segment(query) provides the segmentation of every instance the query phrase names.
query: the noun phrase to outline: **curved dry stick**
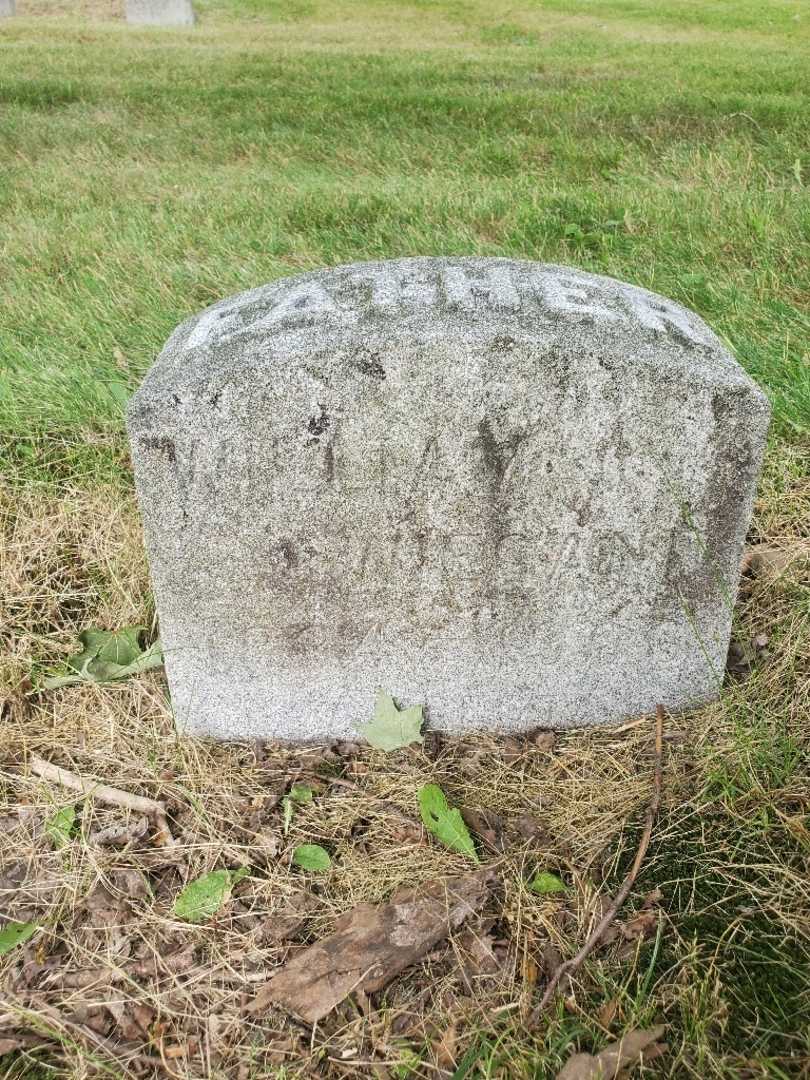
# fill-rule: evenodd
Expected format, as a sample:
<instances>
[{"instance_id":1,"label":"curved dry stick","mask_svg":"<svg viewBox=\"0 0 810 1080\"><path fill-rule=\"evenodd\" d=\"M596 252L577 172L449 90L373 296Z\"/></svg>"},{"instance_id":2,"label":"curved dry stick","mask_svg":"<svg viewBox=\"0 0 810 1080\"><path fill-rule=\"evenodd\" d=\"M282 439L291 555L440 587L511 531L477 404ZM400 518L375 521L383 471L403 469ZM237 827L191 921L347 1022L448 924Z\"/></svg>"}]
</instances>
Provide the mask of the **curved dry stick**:
<instances>
[{"instance_id":1,"label":"curved dry stick","mask_svg":"<svg viewBox=\"0 0 810 1080\"><path fill-rule=\"evenodd\" d=\"M164 803L145 797L133 794L120 789L85 779L70 771L32 754L29 763L32 772L41 778L52 781L109 805L124 807L142 815L153 818L160 831L165 836L167 847L174 844L167 822L167 810Z\"/></svg>"},{"instance_id":2,"label":"curved dry stick","mask_svg":"<svg viewBox=\"0 0 810 1080\"><path fill-rule=\"evenodd\" d=\"M601 939L616 916L634 884L650 842L652 830L660 804L663 768L663 725L666 713L663 705L656 706L656 754L652 793L645 820L645 825L634 861L619 890L600 922L579 951L574 957L560 965L549 982L539 1005L532 1015L531 1022L535 1022L556 991L562 978L577 971Z\"/></svg>"}]
</instances>

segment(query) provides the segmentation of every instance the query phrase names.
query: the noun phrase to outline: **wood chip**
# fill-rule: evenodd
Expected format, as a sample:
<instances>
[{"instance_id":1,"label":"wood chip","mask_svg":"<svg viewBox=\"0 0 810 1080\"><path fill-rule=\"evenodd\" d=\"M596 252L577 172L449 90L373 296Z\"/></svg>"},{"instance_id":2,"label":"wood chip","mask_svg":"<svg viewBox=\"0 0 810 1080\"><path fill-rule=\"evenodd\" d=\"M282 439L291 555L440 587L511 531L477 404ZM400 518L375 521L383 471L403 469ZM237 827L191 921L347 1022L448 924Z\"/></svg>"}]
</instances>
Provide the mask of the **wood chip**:
<instances>
[{"instance_id":1,"label":"wood chip","mask_svg":"<svg viewBox=\"0 0 810 1080\"><path fill-rule=\"evenodd\" d=\"M339 921L335 932L298 953L261 989L245 1011L257 1013L274 1003L309 1023L316 1023L331 1012L341 1001L359 989L369 994L382 989L404 970L414 964L485 903L494 875L492 870L485 869L470 874L434 882L395 894L388 903L382 905L360 904L346 913Z\"/></svg>"}]
</instances>

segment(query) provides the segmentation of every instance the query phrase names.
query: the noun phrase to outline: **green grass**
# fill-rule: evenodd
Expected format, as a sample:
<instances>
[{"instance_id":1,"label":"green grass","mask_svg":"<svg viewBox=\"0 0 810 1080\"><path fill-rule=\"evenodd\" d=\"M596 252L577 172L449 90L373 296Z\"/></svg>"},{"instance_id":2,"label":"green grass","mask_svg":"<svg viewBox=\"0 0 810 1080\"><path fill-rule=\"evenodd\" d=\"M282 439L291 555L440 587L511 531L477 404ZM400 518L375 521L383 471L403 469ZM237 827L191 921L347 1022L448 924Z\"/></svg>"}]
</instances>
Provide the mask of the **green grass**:
<instances>
[{"instance_id":1,"label":"green grass","mask_svg":"<svg viewBox=\"0 0 810 1080\"><path fill-rule=\"evenodd\" d=\"M136 31L120 23L18 18L0 26L0 258L4 300L0 321L0 430L7 457L41 458L43 439L54 437L85 446L87 432L121 436L123 403L178 320L218 298L302 268L407 254L482 253L566 262L648 286L692 305L722 334L774 401L776 436L794 440L810 431L810 366L808 362L810 266L810 91L805 74L810 55L810 18L799 3L679 3L548 1L515 7L479 3L204 0L195 31ZM86 468L101 465L91 451Z\"/></svg>"}]
</instances>

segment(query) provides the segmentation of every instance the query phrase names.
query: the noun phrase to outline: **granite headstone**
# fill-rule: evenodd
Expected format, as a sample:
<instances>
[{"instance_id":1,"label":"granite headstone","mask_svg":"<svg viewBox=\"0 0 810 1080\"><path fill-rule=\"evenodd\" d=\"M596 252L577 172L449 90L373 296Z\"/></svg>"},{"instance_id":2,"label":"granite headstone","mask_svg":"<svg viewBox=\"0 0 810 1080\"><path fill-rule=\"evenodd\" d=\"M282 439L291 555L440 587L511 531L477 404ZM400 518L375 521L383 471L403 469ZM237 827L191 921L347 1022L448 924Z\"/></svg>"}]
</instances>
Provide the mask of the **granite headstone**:
<instances>
[{"instance_id":1,"label":"granite headstone","mask_svg":"<svg viewBox=\"0 0 810 1080\"><path fill-rule=\"evenodd\" d=\"M655 708L691 706L717 696L722 677L741 558L770 416L766 398L704 322L684 307L638 287L565 267L493 258L415 258L340 267L278 281L215 304L177 328L129 405L128 424L174 709L183 729L225 738L259 736L306 740L349 735L368 718L379 686L403 704L425 703L432 727L508 731L614 722Z\"/></svg>"},{"instance_id":2,"label":"granite headstone","mask_svg":"<svg viewBox=\"0 0 810 1080\"><path fill-rule=\"evenodd\" d=\"M195 21L195 15L191 0L126 0L125 8L126 22L137 25L164 26L193 26Z\"/></svg>"}]
</instances>

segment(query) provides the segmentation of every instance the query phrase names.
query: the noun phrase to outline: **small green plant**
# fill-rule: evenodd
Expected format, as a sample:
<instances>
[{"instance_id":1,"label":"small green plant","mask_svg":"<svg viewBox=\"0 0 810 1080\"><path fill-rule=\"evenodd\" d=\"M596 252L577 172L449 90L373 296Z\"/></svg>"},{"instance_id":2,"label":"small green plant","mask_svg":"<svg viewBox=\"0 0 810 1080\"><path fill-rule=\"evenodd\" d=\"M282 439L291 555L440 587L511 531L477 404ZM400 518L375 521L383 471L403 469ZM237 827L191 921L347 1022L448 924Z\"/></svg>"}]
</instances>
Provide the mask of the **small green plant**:
<instances>
[{"instance_id":1,"label":"small green plant","mask_svg":"<svg viewBox=\"0 0 810 1080\"><path fill-rule=\"evenodd\" d=\"M329 854L320 844L300 844L293 850L293 863L306 871L321 872L328 870L332 864Z\"/></svg>"},{"instance_id":2,"label":"small green plant","mask_svg":"<svg viewBox=\"0 0 810 1080\"><path fill-rule=\"evenodd\" d=\"M437 784L427 784L420 789L418 799L421 818L427 829L450 849L466 855L476 863L480 861L468 829L458 809L450 807L442 790Z\"/></svg>"},{"instance_id":3,"label":"small green plant","mask_svg":"<svg viewBox=\"0 0 810 1080\"><path fill-rule=\"evenodd\" d=\"M90 628L79 633L79 640L83 647L82 651L67 661L68 672L54 672L43 680L43 688L50 689L90 682L105 684L113 683L125 678L163 665L162 649L158 640L145 650L140 643L141 635L146 631L143 626L132 626L111 632Z\"/></svg>"},{"instance_id":4,"label":"small green plant","mask_svg":"<svg viewBox=\"0 0 810 1080\"><path fill-rule=\"evenodd\" d=\"M69 842L76 822L76 808L73 803L60 809L46 822L45 830L55 849L65 847Z\"/></svg>"},{"instance_id":5,"label":"small green plant","mask_svg":"<svg viewBox=\"0 0 810 1080\"><path fill-rule=\"evenodd\" d=\"M549 895L567 891L567 888L563 881L555 874L547 871L540 871L534 877L529 884L529 889L533 892L539 895Z\"/></svg>"},{"instance_id":6,"label":"small green plant","mask_svg":"<svg viewBox=\"0 0 810 1080\"><path fill-rule=\"evenodd\" d=\"M283 813L283 834L287 836L293 818L295 804L302 805L311 802L313 798L313 791L308 785L298 784L294 784L287 795L282 799Z\"/></svg>"},{"instance_id":7,"label":"small green plant","mask_svg":"<svg viewBox=\"0 0 810 1080\"><path fill-rule=\"evenodd\" d=\"M0 957L12 949L30 939L39 928L38 924L31 922L22 923L13 921L8 923L0 932Z\"/></svg>"},{"instance_id":8,"label":"small green plant","mask_svg":"<svg viewBox=\"0 0 810 1080\"><path fill-rule=\"evenodd\" d=\"M249 873L248 868L242 867L236 870L221 869L212 871L198 878L185 887L175 900L173 912L177 917L193 923L198 923L207 920L217 913L230 897L234 885Z\"/></svg>"}]
</instances>

